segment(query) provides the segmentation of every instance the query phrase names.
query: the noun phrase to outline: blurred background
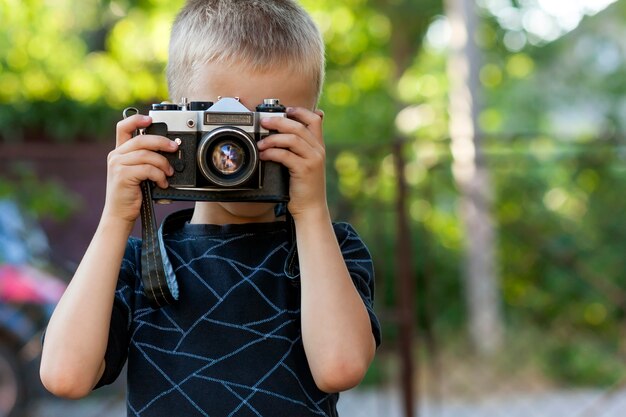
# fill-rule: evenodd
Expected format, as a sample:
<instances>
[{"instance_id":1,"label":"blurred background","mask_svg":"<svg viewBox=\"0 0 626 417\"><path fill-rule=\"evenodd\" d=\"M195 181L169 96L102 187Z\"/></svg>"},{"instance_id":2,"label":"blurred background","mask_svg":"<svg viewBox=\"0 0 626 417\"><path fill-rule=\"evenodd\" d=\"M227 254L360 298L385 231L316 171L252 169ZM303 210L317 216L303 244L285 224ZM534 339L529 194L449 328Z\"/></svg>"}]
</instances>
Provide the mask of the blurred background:
<instances>
[{"instance_id":1,"label":"blurred background","mask_svg":"<svg viewBox=\"0 0 626 417\"><path fill-rule=\"evenodd\" d=\"M325 112L329 204L335 218L353 223L373 253L377 276L376 308L383 326L383 343L362 386L342 395L340 414L346 416L503 416L626 416L626 198L626 0L302 0L323 32L327 47L327 79L320 106ZM124 380L77 403L57 400L44 393L36 374L42 329L94 232L104 200L107 153L114 147L114 128L125 106L136 106L146 113L151 103L168 99L164 76L170 24L184 0L0 0L0 416L124 416ZM181 208L177 202L160 213Z\"/></svg>"}]
</instances>

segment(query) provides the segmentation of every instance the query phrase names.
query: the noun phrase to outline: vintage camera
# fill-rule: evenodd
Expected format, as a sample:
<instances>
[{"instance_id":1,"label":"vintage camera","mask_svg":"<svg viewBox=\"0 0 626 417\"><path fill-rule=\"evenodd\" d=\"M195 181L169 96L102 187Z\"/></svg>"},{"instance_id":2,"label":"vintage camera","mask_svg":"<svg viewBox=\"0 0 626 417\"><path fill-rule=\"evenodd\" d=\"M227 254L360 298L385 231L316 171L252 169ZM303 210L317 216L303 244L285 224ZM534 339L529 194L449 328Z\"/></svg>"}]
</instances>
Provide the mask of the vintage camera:
<instances>
[{"instance_id":1,"label":"vintage camera","mask_svg":"<svg viewBox=\"0 0 626 417\"><path fill-rule=\"evenodd\" d=\"M252 111L248 109L235 98L226 97L214 102L196 101L188 102L184 98L180 104L153 104L150 112L153 122L143 133L164 136L178 143L178 151L164 154L174 168L174 174L168 178L169 186L166 190L152 186L152 199L158 202L168 202L172 200L285 202L289 200L288 189L289 174L286 168L278 163L260 160L256 142L273 133L260 126L261 119L271 117L286 117L285 108L277 99L266 99Z\"/></svg>"}]
</instances>

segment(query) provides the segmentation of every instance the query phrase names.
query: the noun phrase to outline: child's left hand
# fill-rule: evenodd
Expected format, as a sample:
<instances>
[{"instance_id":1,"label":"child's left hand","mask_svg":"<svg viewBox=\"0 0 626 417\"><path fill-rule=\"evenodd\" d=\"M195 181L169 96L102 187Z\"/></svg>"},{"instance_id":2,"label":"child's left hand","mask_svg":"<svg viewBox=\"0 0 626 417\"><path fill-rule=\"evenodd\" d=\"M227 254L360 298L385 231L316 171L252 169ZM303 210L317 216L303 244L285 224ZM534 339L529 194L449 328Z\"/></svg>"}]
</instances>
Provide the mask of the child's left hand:
<instances>
[{"instance_id":1,"label":"child's left hand","mask_svg":"<svg viewBox=\"0 0 626 417\"><path fill-rule=\"evenodd\" d=\"M290 175L290 200L288 208L295 221L309 214L324 214L328 212L326 197L325 168L325 149L322 130L323 112L319 110L313 111L300 107L287 108L287 118L276 117L263 119L260 124L266 129L280 132L273 134L258 142L261 160L281 163L288 168Z\"/></svg>"}]
</instances>

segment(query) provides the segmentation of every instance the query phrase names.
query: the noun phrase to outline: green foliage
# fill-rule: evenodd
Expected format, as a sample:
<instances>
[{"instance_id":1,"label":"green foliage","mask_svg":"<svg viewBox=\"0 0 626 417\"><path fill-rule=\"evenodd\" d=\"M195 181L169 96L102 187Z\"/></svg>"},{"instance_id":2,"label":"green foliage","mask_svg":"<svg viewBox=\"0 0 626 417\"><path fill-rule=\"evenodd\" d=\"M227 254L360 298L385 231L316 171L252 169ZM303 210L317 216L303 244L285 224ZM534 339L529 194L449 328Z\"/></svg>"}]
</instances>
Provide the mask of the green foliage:
<instances>
[{"instance_id":1,"label":"green foliage","mask_svg":"<svg viewBox=\"0 0 626 417\"><path fill-rule=\"evenodd\" d=\"M513 155L500 159L493 169L497 183L503 294L509 317L514 322L558 330L559 337L553 339L548 356L551 370L560 377L568 377L574 383L608 383L615 380L615 362L619 360L618 349L609 349L611 343L621 338L624 313L622 272L625 265L622 255L626 225L617 214L626 208L614 191L626 187L626 173L621 167L621 156L614 144L561 143L545 138L526 139L507 144ZM594 334L595 342L590 343L586 334ZM578 345L572 339L588 340ZM561 358L560 366L555 366L557 357Z\"/></svg>"},{"instance_id":2,"label":"green foliage","mask_svg":"<svg viewBox=\"0 0 626 417\"><path fill-rule=\"evenodd\" d=\"M163 73L167 52L167 42L172 11L182 2L147 1L134 5L127 1L89 0L82 1L64 0L52 2L32 1L26 3L10 0L1 0L0 5L0 19L4 27L0 35L0 107L0 137L7 142L36 138L72 141L81 138L92 141L103 138L111 132L106 127L119 117L121 110L128 105L162 99L167 96Z\"/></svg>"},{"instance_id":3,"label":"green foliage","mask_svg":"<svg viewBox=\"0 0 626 417\"><path fill-rule=\"evenodd\" d=\"M582 386L594 386L609 387L621 380L626 370L622 358L615 354L617 347L594 335L583 335L575 334L574 336L570 335L566 340L560 340L556 343L550 343L541 349L541 356L544 372L555 380L563 384Z\"/></svg>"}]
</instances>

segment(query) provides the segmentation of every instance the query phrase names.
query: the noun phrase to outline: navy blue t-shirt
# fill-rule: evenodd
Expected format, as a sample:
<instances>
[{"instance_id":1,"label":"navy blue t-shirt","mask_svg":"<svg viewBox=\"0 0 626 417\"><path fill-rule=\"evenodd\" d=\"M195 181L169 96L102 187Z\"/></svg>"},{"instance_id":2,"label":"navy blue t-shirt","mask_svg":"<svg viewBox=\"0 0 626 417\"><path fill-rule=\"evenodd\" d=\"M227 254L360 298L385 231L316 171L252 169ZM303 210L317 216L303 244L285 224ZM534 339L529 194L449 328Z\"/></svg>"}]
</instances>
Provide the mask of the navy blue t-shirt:
<instances>
[{"instance_id":1,"label":"navy blue t-shirt","mask_svg":"<svg viewBox=\"0 0 626 417\"><path fill-rule=\"evenodd\" d=\"M298 281L287 277L283 270L289 247L286 222L272 222L235 225L186 225L164 236L165 246L178 280L180 296L176 304L154 309L143 294L140 266L141 241L133 238L129 240L122 264L114 302L109 340L105 358L106 368L98 387L114 382L128 358L128 415L141 417L202 416L336 416L337 394L327 394L317 388L310 372L302 343L300 317L300 289ZM352 279L369 313L376 344L380 344L380 327L373 310L374 285L372 260L366 247L350 225L341 222L333 226Z\"/></svg>"}]
</instances>

